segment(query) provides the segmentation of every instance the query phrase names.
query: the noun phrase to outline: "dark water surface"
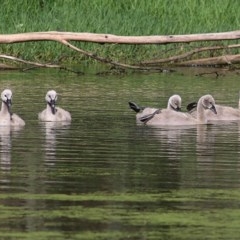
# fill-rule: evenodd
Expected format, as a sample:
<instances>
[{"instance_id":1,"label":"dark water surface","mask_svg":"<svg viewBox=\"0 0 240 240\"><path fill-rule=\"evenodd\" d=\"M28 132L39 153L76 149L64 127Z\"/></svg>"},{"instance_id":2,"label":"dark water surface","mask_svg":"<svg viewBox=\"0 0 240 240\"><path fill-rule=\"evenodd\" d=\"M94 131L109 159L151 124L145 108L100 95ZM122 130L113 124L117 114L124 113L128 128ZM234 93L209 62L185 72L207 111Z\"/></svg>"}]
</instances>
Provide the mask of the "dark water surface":
<instances>
[{"instance_id":1,"label":"dark water surface","mask_svg":"<svg viewBox=\"0 0 240 240\"><path fill-rule=\"evenodd\" d=\"M13 111L20 115L27 123L23 129L12 130L0 127L0 239L219 239L239 239L240 209L240 126L238 122L189 127L156 128L136 125L134 112L128 108L128 100L134 101L145 106L165 107L170 96L176 93L182 95L183 109L189 103L208 93L213 95L217 103L237 107L240 87L239 77L236 73L222 75L216 79L214 74L197 77L193 73L183 74L178 72L169 74L134 74L122 76L98 76L94 75L82 76L56 71L37 71L28 73L8 72L0 72L1 91L5 88L11 88L13 92ZM47 90L54 88L59 94L58 105L71 112L73 122L69 125L38 123L37 115L45 106L44 98Z\"/></svg>"}]
</instances>

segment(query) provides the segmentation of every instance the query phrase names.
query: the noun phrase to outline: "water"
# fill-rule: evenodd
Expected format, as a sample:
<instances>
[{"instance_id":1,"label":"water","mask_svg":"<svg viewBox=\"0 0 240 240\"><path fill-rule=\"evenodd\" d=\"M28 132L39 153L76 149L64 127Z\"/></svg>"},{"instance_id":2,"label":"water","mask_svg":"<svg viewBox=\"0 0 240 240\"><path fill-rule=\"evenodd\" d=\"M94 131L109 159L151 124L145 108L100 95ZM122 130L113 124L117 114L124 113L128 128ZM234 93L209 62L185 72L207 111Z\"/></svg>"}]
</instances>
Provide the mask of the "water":
<instances>
[{"instance_id":1,"label":"water","mask_svg":"<svg viewBox=\"0 0 240 240\"><path fill-rule=\"evenodd\" d=\"M240 146L239 148L240 126L237 122L188 127L157 128L144 126L136 126L135 115L128 107L128 100L147 106L161 107L166 106L169 97L176 92L182 96L184 109L189 102L195 101L202 95L209 93L215 97L217 103L237 107L240 84L237 74L231 72L216 78L214 74L198 77L192 72L164 74L135 74L123 76L98 76L94 75L78 76L69 73L45 70L25 73L0 72L1 90L8 87L13 90L13 111L21 116L27 123L23 129L12 129L0 128L0 239L220 239L238 239L240 233L239 226ZM71 112L73 122L69 125L39 123L36 114L45 108L44 96L51 87L59 93L58 105Z\"/></svg>"}]
</instances>

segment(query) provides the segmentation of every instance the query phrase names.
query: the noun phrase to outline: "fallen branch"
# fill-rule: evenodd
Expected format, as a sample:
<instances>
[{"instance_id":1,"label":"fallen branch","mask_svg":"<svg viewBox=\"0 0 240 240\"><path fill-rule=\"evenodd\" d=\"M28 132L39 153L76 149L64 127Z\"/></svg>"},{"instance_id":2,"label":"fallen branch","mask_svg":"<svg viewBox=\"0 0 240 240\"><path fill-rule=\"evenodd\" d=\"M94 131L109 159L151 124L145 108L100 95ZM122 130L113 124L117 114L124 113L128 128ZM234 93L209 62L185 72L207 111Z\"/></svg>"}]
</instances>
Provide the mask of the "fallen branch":
<instances>
[{"instance_id":1,"label":"fallen branch","mask_svg":"<svg viewBox=\"0 0 240 240\"><path fill-rule=\"evenodd\" d=\"M60 66L59 65L47 64L43 64L30 61L28 61L21 59L11 56L5 55L0 55L0 58L2 58L15 61L16 62L20 62L26 64L33 65L39 67L55 68L60 68Z\"/></svg>"},{"instance_id":2,"label":"fallen branch","mask_svg":"<svg viewBox=\"0 0 240 240\"><path fill-rule=\"evenodd\" d=\"M82 33L64 32L50 31L48 32L35 32L29 33L7 34L0 34L0 43L15 43L33 41L57 41L61 42L62 40L69 41L71 40L76 41L90 42L101 43L107 43L130 44L158 44L175 43L205 41L210 41L229 40L240 39L240 31L236 31L217 33L192 34L182 35L173 35L141 36L120 36L109 34Z\"/></svg>"},{"instance_id":3,"label":"fallen branch","mask_svg":"<svg viewBox=\"0 0 240 240\"><path fill-rule=\"evenodd\" d=\"M30 61L28 61L18 58L12 56L4 55L0 55L0 58L3 58L8 60L12 60L16 62L25 63L23 64L31 65L31 67L23 69L23 71L27 71L38 67L53 68L57 68L61 70L65 70L71 72L73 72L79 74L83 74L83 72L78 71L74 71L65 67L59 65L51 64L46 64L38 63ZM3 68L2 68L0 64L0 68L3 69L7 67L5 66L7 65L3 65ZM10 67L6 68L8 69L13 69ZM12 68L15 69L17 68Z\"/></svg>"},{"instance_id":4,"label":"fallen branch","mask_svg":"<svg viewBox=\"0 0 240 240\"><path fill-rule=\"evenodd\" d=\"M70 43L70 41L77 41L98 43L119 44L160 44L181 43L185 43L203 41L216 41L240 39L240 31L235 31L219 33L190 34L186 35L148 36L120 36L109 34L79 33L50 31L48 32L36 32L12 34L0 34L0 44L9 43L14 43L34 41L56 41L88 57L96 60L122 69L145 70L165 71L165 70L156 65L158 64L170 62L176 63L177 66L210 65L231 64L240 62L239 55L229 55L212 58L193 60L177 63L179 61L190 57L197 53L205 51L209 51L234 48L240 47L240 44L225 46L221 46L198 48L183 54L153 61L143 62L140 64L131 64L133 65L118 62L108 58L101 57L91 52L86 51L79 48ZM3 58L34 66L64 69L71 71L58 65L52 64L45 64L28 61L5 55L0 55L0 58Z\"/></svg>"},{"instance_id":5,"label":"fallen branch","mask_svg":"<svg viewBox=\"0 0 240 240\"><path fill-rule=\"evenodd\" d=\"M208 66L225 65L229 65L233 64L238 63L240 62L240 54L236 54L238 55L227 55L216 57L209 58L205 58L193 60L186 61L179 63L175 64L178 66Z\"/></svg>"},{"instance_id":6,"label":"fallen branch","mask_svg":"<svg viewBox=\"0 0 240 240\"><path fill-rule=\"evenodd\" d=\"M65 45L72 49L85 55L91 58L101 62L113 65L118 67L131 69L144 70L155 70L162 71L164 70L160 68L144 67L136 65L130 65L117 62L113 61L114 60L104 58L90 52L85 51L69 43L69 42L65 40L61 40L60 42Z\"/></svg>"},{"instance_id":7,"label":"fallen branch","mask_svg":"<svg viewBox=\"0 0 240 240\"><path fill-rule=\"evenodd\" d=\"M64 40L61 40L61 43L69 47L74 50L79 52L89 57L104 63L107 63L117 67L124 68L142 70L150 70L163 71L163 69L159 68L146 67L136 66L115 62L109 59L103 58L94 54L90 52L85 51L75 46ZM30 70L37 67L56 68L72 72L79 74L83 74L83 73L78 71L74 71L65 67L59 66L61 65L49 64L45 64L28 61L18 58L12 56L4 55L0 55L0 58L3 58L9 60L14 60L12 61L23 63L28 65L32 65L32 67L26 68L22 70L25 71Z\"/></svg>"},{"instance_id":8,"label":"fallen branch","mask_svg":"<svg viewBox=\"0 0 240 240\"><path fill-rule=\"evenodd\" d=\"M240 46L240 44L233 44L235 45L222 46L218 46L208 47L198 48L188 52L180 55L167 58L163 59L159 59L155 60L141 62L142 65L156 65L162 63L172 62L176 62L183 59L188 58L194 55L195 54L206 51L220 50L225 49L225 50L235 48L239 48Z\"/></svg>"}]
</instances>

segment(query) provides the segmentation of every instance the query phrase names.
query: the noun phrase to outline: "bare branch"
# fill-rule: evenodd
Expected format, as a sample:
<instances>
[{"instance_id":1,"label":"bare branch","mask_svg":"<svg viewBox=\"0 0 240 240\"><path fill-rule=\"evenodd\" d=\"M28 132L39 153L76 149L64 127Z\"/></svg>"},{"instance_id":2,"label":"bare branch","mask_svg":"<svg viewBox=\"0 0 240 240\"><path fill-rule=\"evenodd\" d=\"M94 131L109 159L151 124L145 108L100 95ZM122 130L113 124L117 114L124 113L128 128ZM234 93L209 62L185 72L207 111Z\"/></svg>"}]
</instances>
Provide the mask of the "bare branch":
<instances>
[{"instance_id":1,"label":"bare branch","mask_svg":"<svg viewBox=\"0 0 240 240\"><path fill-rule=\"evenodd\" d=\"M153 61L144 62L140 64L136 64L132 65L118 62L108 58L104 58L91 52L85 51L73 45L68 41L77 41L98 43L119 44L160 44L181 43L185 43L203 41L216 41L240 39L240 31L236 31L217 33L191 34L185 35L169 35L161 36L163 35L151 36L120 36L109 34L79 33L50 31L48 32L37 32L13 34L0 34L0 44L9 43L14 43L34 41L53 41L58 42L88 57L96 60L123 69L148 70L165 71L156 65L157 64L171 62L176 62L190 57L197 53L205 51L235 48L240 47L240 44L225 46L221 46L198 48L183 54ZM231 64L240 62L240 58L239 55L228 55L212 58L208 58L196 60L191 60L175 64L176 66L184 65L182 66L191 65L202 65ZM5 55L0 55L0 58L4 58L10 60L38 67L58 68L67 70L67 69L55 64L44 64L28 61Z\"/></svg>"},{"instance_id":2,"label":"bare branch","mask_svg":"<svg viewBox=\"0 0 240 240\"><path fill-rule=\"evenodd\" d=\"M216 57L209 58L205 58L193 60L186 61L179 63L175 64L178 66L202 66L206 65L210 66L217 65L230 65L235 63L239 63L240 61L240 54L236 54L238 55L227 55Z\"/></svg>"},{"instance_id":3,"label":"bare branch","mask_svg":"<svg viewBox=\"0 0 240 240\"><path fill-rule=\"evenodd\" d=\"M44 64L28 61L26 61L22 59L17 58L12 56L4 55L0 55L0 58L2 58L15 61L18 62L20 62L26 64L33 65L39 67L55 68L60 68L60 66L58 65L48 64Z\"/></svg>"},{"instance_id":4,"label":"bare branch","mask_svg":"<svg viewBox=\"0 0 240 240\"><path fill-rule=\"evenodd\" d=\"M163 59L159 59L150 61L147 61L141 62L141 64L146 65L155 65L160 63L175 62L189 57L194 55L194 54L206 51L219 50L224 49L239 48L240 46L240 44L233 44L235 45L222 46L218 46L208 47L198 48L188 52L180 55L167 58Z\"/></svg>"},{"instance_id":5,"label":"bare branch","mask_svg":"<svg viewBox=\"0 0 240 240\"><path fill-rule=\"evenodd\" d=\"M52 68L58 68L58 69L67 71L72 72L78 74L83 74L83 72L79 71L75 71L59 65L49 64L45 64L29 61L28 61L18 58L12 56L4 55L0 55L0 58L2 58L15 61L16 62L20 62L26 64L31 65L31 67L25 68L24 67L23 71L28 71L39 67ZM1 65L0 67L1 69ZM15 67L14 69L16 69Z\"/></svg>"},{"instance_id":6,"label":"bare branch","mask_svg":"<svg viewBox=\"0 0 240 240\"><path fill-rule=\"evenodd\" d=\"M153 68L151 67L145 67L134 65L130 65L117 62L114 61L110 59L103 58L97 55L90 52L85 51L71 44L67 41L65 40L61 40L60 42L65 45L72 49L85 55L91 58L99 61L104 63L111 64L111 65L123 68L133 69L146 70L153 70ZM154 68L154 70L157 70L162 71L162 69L160 68Z\"/></svg>"},{"instance_id":7,"label":"bare branch","mask_svg":"<svg viewBox=\"0 0 240 240\"><path fill-rule=\"evenodd\" d=\"M14 43L32 41L59 41L64 40L69 41L73 40L74 41L93 42L98 43L107 43L130 44L158 44L175 43L205 41L210 41L229 40L240 39L240 31L236 31L217 33L192 34L182 35L166 35L144 36L120 36L109 34L80 33L66 32L48 31L50 32L35 32L29 33L7 34L0 34L0 43Z\"/></svg>"}]
</instances>

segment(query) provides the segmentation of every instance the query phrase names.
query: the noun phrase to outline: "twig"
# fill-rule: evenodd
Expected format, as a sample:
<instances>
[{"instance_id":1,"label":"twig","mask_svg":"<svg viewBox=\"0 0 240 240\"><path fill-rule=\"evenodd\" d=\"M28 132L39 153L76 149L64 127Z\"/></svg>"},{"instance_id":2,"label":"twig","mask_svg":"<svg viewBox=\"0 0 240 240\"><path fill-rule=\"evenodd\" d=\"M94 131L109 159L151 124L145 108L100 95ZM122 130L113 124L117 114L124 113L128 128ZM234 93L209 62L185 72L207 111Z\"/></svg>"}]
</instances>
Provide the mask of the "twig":
<instances>
[{"instance_id":1,"label":"twig","mask_svg":"<svg viewBox=\"0 0 240 240\"><path fill-rule=\"evenodd\" d=\"M58 68L58 69L67 71L75 73L80 75L84 74L83 72L79 71L75 71L59 65L51 64L45 64L29 61L28 61L18 58L12 56L4 55L0 55L0 58L2 58L15 61L16 62L20 62L25 64L32 65L31 67L25 68L21 71L28 71L39 67L52 68Z\"/></svg>"},{"instance_id":2,"label":"twig","mask_svg":"<svg viewBox=\"0 0 240 240\"><path fill-rule=\"evenodd\" d=\"M143 65L153 65L161 63L174 62L181 60L182 60L191 56L197 53L204 52L204 51L219 50L224 49L239 48L240 46L240 44L233 44L235 45L224 46L220 46L208 47L198 48L188 52L180 55L167 58L163 59L151 60L153 61L146 61L140 63Z\"/></svg>"},{"instance_id":3,"label":"twig","mask_svg":"<svg viewBox=\"0 0 240 240\"><path fill-rule=\"evenodd\" d=\"M0 58L2 58L15 61L18 62L20 62L26 64L33 65L39 67L55 68L60 68L60 66L59 65L49 64L43 64L34 62L28 61L18 58L12 56L4 55L0 55Z\"/></svg>"},{"instance_id":4,"label":"twig","mask_svg":"<svg viewBox=\"0 0 240 240\"><path fill-rule=\"evenodd\" d=\"M238 63L240 62L240 54L235 54L237 55L226 55L215 57L206 58L198 59L193 60L185 61L175 64L175 65L180 66L212 66L223 65L227 65L229 66L233 64Z\"/></svg>"}]
</instances>

